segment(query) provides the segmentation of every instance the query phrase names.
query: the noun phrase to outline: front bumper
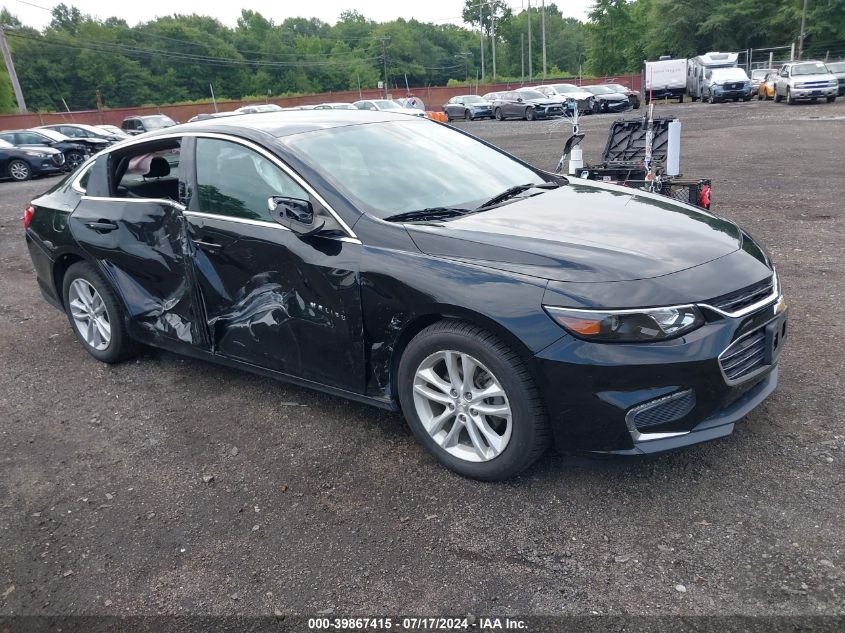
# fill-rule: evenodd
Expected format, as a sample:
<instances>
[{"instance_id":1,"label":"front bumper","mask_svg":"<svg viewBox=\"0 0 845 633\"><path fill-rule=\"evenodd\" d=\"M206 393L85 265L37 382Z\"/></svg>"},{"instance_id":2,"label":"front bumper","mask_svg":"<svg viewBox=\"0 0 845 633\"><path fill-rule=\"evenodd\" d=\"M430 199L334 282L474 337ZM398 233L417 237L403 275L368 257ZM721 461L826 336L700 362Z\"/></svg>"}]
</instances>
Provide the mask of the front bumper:
<instances>
[{"instance_id":1,"label":"front bumper","mask_svg":"<svg viewBox=\"0 0 845 633\"><path fill-rule=\"evenodd\" d=\"M712 92L717 99L732 99L736 98L749 99L751 98L752 92L750 88L736 89L723 89L717 88Z\"/></svg>"},{"instance_id":2,"label":"front bumper","mask_svg":"<svg viewBox=\"0 0 845 633\"><path fill-rule=\"evenodd\" d=\"M594 343L567 336L539 353L536 358L540 368L541 384L548 407L558 448L567 451L583 451L629 455L656 453L714 439L731 433L735 423L763 401L776 388L778 356L786 335L786 311L777 312L776 302L738 319L710 313L705 325L683 337L659 343L637 344ZM741 362L746 349L744 341L751 341L756 333L765 334L765 350L757 367L737 380L730 380L724 371L736 357ZM747 354L755 354L749 345ZM726 357L730 347L732 359Z\"/></svg>"},{"instance_id":3,"label":"front bumper","mask_svg":"<svg viewBox=\"0 0 845 633\"><path fill-rule=\"evenodd\" d=\"M482 109L470 109L470 113L472 118L493 117L493 113L492 108L484 108Z\"/></svg>"},{"instance_id":4,"label":"front bumper","mask_svg":"<svg viewBox=\"0 0 845 633\"><path fill-rule=\"evenodd\" d=\"M791 89L791 94L794 99L805 99L820 98L836 96L839 94L839 85L834 86L815 88L797 88Z\"/></svg>"}]
</instances>

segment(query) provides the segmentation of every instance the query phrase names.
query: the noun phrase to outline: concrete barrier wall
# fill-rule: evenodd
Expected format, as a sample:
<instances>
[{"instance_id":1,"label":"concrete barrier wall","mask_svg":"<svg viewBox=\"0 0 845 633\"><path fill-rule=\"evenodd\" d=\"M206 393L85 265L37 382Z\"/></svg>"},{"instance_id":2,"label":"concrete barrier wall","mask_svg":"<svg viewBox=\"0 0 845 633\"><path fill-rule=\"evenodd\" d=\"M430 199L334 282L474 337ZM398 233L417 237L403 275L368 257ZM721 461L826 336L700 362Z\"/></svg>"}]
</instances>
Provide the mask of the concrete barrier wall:
<instances>
[{"instance_id":1,"label":"concrete barrier wall","mask_svg":"<svg viewBox=\"0 0 845 633\"><path fill-rule=\"evenodd\" d=\"M94 110L67 112L0 115L0 129L4 130L35 127L41 125L65 122L120 125L125 117L136 115L165 114L179 122L184 122L198 114L214 111L212 103L189 105L166 105L150 107L108 108L101 111ZM383 91L376 89L357 91L333 92L301 96L272 98L268 101L283 107L291 107L329 102L352 102L361 99L383 98ZM411 94L422 99L428 110L441 111L443 104L455 96L475 92L474 88L458 87L411 88ZM639 91L641 79L638 74L585 80L585 84L614 82L623 84ZM482 85L478 87L478 94L513 89L520 86L519 82ZM249 103L244 101L218 101L218 111L230 111ZM405 89L390 91L393 98L407 97ZM578 83L577 80L559 80L550 80L544 83Z\"/></svg>"}]
</instances>

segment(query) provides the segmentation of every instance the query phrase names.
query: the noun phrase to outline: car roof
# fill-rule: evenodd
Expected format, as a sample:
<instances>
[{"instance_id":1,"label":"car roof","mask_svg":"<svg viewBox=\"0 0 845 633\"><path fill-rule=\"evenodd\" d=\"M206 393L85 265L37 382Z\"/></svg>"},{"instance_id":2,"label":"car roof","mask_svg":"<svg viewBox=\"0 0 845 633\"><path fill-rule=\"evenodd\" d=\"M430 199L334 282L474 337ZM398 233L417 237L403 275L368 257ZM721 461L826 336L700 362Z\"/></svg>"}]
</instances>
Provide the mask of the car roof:
<instances>
[{"instance_id":1,"label":"car roof","mask_svg":"<svg viewBox=\"0 0 845 633\"><path fill-rule=\"evenodd\" d=\"M386 111L338 110L333 109L311 110L287 110L279 112L248 114L242 114L238 116L209 119L173 126L145 134L143 138L152 138L159 135L166 135L182 132L210 132L249 135L250 132L259 132L275 137L280 137L320 130L392 121L406 122L420 119L399 113L394 114Z\"/></svg>"}]
</instances>

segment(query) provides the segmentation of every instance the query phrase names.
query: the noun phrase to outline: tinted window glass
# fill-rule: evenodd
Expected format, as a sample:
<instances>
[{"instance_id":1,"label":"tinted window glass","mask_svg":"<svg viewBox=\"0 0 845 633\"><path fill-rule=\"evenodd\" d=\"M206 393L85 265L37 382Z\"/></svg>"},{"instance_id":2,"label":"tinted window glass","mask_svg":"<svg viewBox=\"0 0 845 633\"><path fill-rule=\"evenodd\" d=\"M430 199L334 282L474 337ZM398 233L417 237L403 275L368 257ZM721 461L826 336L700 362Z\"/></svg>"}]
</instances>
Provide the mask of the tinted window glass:
<instances>
[{"instance_id":1,"label":"tinted window glass","mask_svg":"<svg viewBox=\"0 0 845 633\"><path fill-rule=\"evenodd\" d=\"M39 134L27 132L18 134L19 144L46 144L52 141L51 140Z\"/></svg>"},{"instance_id":2,"label":"tinted window glass","mask_svg":"<svg viewBox=\"0 0 845 633\"><path fill-rule=\"evenodd\" d=\"M267 208L269 198L273 196L284 196L306 200L310 197L296 182L269 160L250 149L236 143L214 139L198 138L196 146L197 191L200 211L237 217L268 221L272 220Z\"/></svg>"}]
</instances>

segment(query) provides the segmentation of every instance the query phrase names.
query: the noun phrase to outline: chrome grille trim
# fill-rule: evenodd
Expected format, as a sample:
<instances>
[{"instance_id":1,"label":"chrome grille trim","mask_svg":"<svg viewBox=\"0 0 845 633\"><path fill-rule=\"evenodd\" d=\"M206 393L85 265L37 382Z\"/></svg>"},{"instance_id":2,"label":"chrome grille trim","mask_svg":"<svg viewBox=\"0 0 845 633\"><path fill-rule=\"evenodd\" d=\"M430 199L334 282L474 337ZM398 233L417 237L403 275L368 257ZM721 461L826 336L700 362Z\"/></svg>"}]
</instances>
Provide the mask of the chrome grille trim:
<instances>
[{"instance_id":1,"label":"chrome grille trim","mask_svg":"<svg viewBox=\"0 0 845 633\"><path fill-rule=\"evenodd\" d=\"M689 388L645 403L632 408L626 413L625 420L628 430L634 442L640 442L671 438L688 434L691 431L669 432L643 433L637 428L634 420L637 414L667 403L677 399L688 397L691 391Z\"/></svg>"},{"instance_id":2,"label":"chrome grille trim","mask_svg":"<svg viewBox=\"0 0 845 633\"><path fill-rule=\"evenodd\" d=\"M701 302L698 305L714 311L722 315L734 318L741 317L756 311L777 301L780 295L777 273L773 272L771 279L771 291L766 296L750 305L735 311L727 310L714 304L717 300L710 300L714 303ZM723 297L732 297L743 291L737 291ZM739 303L743 300L741 296L730 303ZM761 285L759 283L747 288L755 288Z\"/></svg>"}]
</instances>

